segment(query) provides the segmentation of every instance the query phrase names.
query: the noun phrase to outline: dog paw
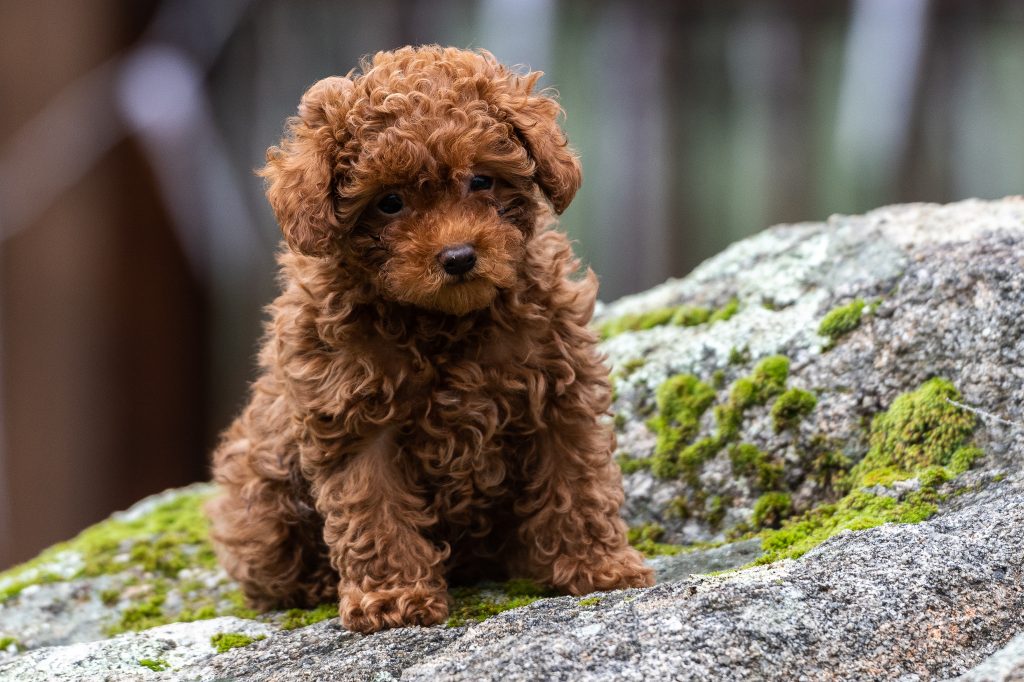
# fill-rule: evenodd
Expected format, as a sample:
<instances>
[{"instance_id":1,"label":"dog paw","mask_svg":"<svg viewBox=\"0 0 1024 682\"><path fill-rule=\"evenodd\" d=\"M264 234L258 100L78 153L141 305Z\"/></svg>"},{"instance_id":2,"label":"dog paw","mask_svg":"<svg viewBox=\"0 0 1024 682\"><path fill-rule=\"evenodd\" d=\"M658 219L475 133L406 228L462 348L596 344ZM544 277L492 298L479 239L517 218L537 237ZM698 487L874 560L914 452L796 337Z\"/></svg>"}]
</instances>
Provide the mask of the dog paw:
<instances>
[{"instance_id":1,"label":"dog paw","mask_svg":"<svg viewBox=\"0 0 1024 682\"><path fill-rule=\"evenodd\" d=\"M580 595L597 591L654 586L654 572L650 567L646 566L640 553L628 546L617 553L593 557L587 557L560 562L563 568L567 568L568 578L560 581L560 586L571 594Z\"/></svg>"},{"instance_id":2,"label":"dog paw","mask_svg":"<svg viewBox=\"0 0 1024 682\"><path fill-rule=\"evenodd\" d=\"M339 614L343 625L349 630L364 633L370 633L393 627L418 626L427 626L444 622L448 616L448 608L445 591L441 589L428 589L417 587L384 589L366 592L354 586L340 589Z\"/></svg>"}]
</instances>

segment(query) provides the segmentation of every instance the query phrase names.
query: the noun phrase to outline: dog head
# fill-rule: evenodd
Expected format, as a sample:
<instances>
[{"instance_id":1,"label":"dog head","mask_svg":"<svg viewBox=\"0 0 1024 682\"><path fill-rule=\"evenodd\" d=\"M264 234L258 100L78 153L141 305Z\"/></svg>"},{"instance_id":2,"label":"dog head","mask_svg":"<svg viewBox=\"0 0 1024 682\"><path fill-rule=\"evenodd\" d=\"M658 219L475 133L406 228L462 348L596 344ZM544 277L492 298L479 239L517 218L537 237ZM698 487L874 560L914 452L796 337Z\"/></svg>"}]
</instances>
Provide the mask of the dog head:
<instances>
[{"instance_id":1,"label":"dog head","mask_svg":"<svg viewBox=\"0 0 1024 682\"><path fill-rule=\"evenodd\" d=\"M569 204L582 182L580 165L556 122L561 110L553 99L534 89L541 72L518 74L499 64L490 53L427 46L380 53L361 64L361 73L323 79L305 93L280 145L269 150L262 174L267 179L267 194L290 249L308 256L330 258L373 284L386 299L452 314L462 314L490 305L498 290L513 285L528 242L546 208L542 196L559 215Z\"/></svg>"}]
</instances>

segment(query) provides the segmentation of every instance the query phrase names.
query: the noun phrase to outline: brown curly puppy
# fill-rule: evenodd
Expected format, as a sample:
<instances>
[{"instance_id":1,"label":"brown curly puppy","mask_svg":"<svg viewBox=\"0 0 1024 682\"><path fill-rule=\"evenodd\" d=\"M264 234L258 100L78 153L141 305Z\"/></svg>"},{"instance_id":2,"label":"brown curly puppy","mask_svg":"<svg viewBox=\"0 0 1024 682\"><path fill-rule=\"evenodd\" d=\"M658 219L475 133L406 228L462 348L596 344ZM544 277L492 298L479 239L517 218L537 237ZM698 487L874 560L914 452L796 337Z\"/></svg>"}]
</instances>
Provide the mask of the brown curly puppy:
<instances>
[{"instance_id":1,"label":"brown curly puppy","mask_svg":"<svg viewBox=\"0 0 1024 682\"><path fill-rule=\"evenodd\" d=\"M515 74L486 53L429 46L376 54L358 74L321 80L305 94L280 146L268 151L267 192L290 250L281 254L283 292L274 303L250 404L226 433L213 459L221 494L208 505L219 558L257 608L308 606L338 596L342 621L350 629L367 632L394 626L435 624L447 618L447 580L525 576L573 594L652 584L652 573L626 541L620 473L612 458L613 435L601 418L610 407L609 383L589 324L598 285L592 273L574 281L578 266L565 235L551 229L553 215L565 210L581 183L581 169L556 121L560 107L533 87L541 73Z\"/></svg>"}]
</instances>

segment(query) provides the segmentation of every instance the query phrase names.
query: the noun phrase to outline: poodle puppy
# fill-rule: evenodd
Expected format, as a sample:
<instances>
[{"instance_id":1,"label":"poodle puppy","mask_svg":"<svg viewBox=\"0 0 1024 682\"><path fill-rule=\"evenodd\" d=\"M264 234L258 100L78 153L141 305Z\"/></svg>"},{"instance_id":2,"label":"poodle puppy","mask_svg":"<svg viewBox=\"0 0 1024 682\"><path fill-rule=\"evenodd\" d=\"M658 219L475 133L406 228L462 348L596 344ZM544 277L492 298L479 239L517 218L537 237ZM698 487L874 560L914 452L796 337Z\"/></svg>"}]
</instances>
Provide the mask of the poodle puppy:
<instances>
[{"instance_id":1,"label":"poodle puppy","mask_svg":"<svg viewBox=\"0 0 1024 682\"><path fill-rule=\"evenodd\" d=\"M602 418L611 403L608 377L589 327L598 285L592 271L574 278L579 266L566 237L552 227L581 184L581 168L558 125L559 104L534 88L541 72L516 73L485 52L426 46L379 53L347 76L322 79L305 93L280 145L269 150L262 176L288 248L280 254L282 294L273 302L249 404L223 436L212 462L220 493L207 506L219 560L257 608L308 607L336 597L344 626L363 633L396 626L436 624L448 618L447 582L524 576L571 594L652 584L652 572L626 540L620 472L612 457L614 435Z\"/></svg>"}]
</instances>

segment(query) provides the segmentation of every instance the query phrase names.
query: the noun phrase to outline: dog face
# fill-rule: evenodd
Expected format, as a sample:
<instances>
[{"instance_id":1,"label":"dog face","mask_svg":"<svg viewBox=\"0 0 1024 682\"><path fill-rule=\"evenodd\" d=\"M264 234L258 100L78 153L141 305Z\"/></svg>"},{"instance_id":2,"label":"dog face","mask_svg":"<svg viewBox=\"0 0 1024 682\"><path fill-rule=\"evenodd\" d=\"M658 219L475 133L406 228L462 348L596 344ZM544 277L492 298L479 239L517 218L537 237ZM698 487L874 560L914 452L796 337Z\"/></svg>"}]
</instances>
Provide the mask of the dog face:
<instances>
[{"instance_id":1,"label":"dog face","mask_svg":"<svg viewBox=\"0 0 1024 682\"><path fill-rule=\"evenodd\" d=\"M581 183L581 169L556 121L561 110L553 99L533 91L540 72L518 75L498 63L491 54L430 46L380 53L362 64L362 74L324 79L307 90L280 146L269 149L266 168L267 194L290 249L309 256L331 258L375 287L377 294L389 300L460 315L490 305L498 290L513 285L528 242L545 211L544 196L557 214L567 207Z\"/></svg>"}]
</instances>

